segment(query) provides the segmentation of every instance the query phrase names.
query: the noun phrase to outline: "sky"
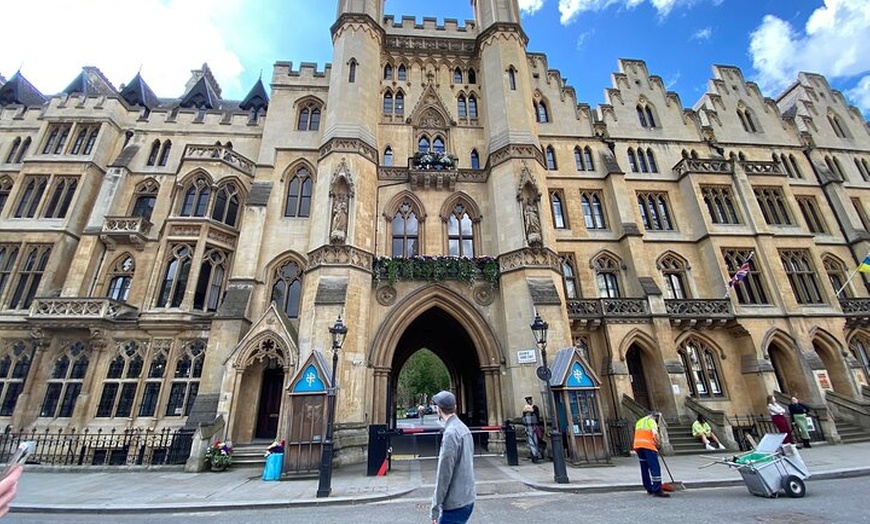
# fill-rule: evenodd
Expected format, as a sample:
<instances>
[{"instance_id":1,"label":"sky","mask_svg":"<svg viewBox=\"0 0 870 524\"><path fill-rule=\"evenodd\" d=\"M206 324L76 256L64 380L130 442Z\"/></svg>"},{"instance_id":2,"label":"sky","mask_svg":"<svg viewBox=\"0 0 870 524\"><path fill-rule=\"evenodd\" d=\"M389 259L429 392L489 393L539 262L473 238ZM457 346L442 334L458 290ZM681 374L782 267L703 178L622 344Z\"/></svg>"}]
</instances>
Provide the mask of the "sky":
<instances>
[{"instance_id":1,"label":"sky","mask_svg":"<svg viewBox=\"0 0 870 524\"><path fill-rule=\"evenodd\" d=\"M776 98L803 70L822 74L869 118L870 114L870 0L519 0L529 51L547 54L549 68L558 69L577 93L578 101L595 106L604 102L604 90L611 86L611 74L618 70L618 58L642 59L647 62L650 73L661 77L669 90L679 93L683 106L692 107L706 91L713 64L736 66L769 97ZM97 66L118 89L139 71L159 97L180 97L192 70L207 62L221 85L224 99L242 100L261 74L267 84L275 61L315 62L320 70L331 60L330 27L335 20L337 0L30 0L39 24L6 22L0 35L0 73L9 79L18 70L45 95L61 92L80 72L83 66ZM469 0L386 0L385 13L400 16L474 19Z\"/></svg>"}]
</instances>

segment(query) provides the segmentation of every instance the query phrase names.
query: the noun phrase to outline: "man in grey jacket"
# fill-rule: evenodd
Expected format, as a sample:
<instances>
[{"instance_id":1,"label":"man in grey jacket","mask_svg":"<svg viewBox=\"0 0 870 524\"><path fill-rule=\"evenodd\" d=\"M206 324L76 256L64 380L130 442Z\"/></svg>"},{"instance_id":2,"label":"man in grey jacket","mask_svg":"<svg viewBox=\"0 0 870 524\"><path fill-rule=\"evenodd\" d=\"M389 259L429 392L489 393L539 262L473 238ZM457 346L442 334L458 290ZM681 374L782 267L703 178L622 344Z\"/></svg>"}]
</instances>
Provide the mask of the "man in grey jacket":
<instances>
[{"instance_id":1,"label":"man in grey jacket","mask_svg":"<svg viewBox=\"0 0 870 524\"><path fill-rule=\"evenodd\" d=\"M441 391L433 397L439 421L444 427L438 464L436 481L431 510L432 524L462 524L467 522L473 510L475 498L475 483L473 465L473 440L469 429L456 415L456 399L453 393L446 391Z\"/></svg>"}]
</instances>

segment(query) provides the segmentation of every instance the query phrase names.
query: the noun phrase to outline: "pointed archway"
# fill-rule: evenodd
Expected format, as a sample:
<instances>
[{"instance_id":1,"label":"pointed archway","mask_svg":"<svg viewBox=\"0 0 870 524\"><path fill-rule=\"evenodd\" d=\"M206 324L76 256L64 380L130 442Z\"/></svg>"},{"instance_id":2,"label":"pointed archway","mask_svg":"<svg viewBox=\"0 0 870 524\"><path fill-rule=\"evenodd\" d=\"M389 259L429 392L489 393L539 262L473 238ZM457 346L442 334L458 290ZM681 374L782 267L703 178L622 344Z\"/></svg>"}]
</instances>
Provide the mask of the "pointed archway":
<instances>
[{"instance_id":1,"label":"pointed archway","mask_svg":"<svg viewBox=\"0 0 870 524\"><path fill-rule=\"evenodd\" d=\"M399 371L411 355L421 348L429 349L443 361L451 376L451 388L457 396L458 412L472 425L498 424L503 418L503 405L501 381L501 366L504 361L496 338L489 325L472 304L458 293L445 285L432 284L413 293L395 306L377 332L368 357L375 371L371 411L375 423L394 422L396 409L395 396Z\"/></svg>"},{"instance_id":2,"label":"pointed archway","mask_svg":"<svg viewBox=\"0 0 870 524\"><path fill-rule=\"evenodd\" d=\"M850 371L844 358L840 358L844 353L836 339L826 332L819 330L815 334L812 344L816 354L819 357L830 380L830 385L835 392L851 397L855 397L857 393L853 383Z\"/></svg>"}]
</instances>

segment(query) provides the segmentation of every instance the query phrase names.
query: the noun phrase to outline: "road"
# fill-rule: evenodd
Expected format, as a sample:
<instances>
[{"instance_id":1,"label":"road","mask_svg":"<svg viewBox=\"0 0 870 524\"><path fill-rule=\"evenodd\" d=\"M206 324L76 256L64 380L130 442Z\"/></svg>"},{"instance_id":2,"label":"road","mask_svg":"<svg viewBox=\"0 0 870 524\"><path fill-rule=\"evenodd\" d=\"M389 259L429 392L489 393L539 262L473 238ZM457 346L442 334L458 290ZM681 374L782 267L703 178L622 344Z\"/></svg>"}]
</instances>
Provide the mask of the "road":
<instances>
[{"instance_id":1,"label":"road","mask_svg":"<svg viewBox=\"0 0 870 524\"><path fill-rule=\"evenodd\" d=\"M592 521L618 524L688 522L693 524L760 523L822 524L827 523L870 523L870 514L864 505L870 489L870 476L851 479L807 482L807 497L800 499L767 499L751 496L744 486L725 488L688 490L674 494L671 499L654 499L641 492L620 492L608 494L562 494L525 490L508 494L496 494L479 497L471 523L532 522L563 522ZM181 522L188 524L236 524L254 522L258 524L315 523L322 524L387 522L391 524L427 523L429 505L423 491L419 490L406 497L384 502L351 506L302 507L273 510L142 514L126 515L9 514L2 524L46 524L50 523L77 524L95 524L123 522L127 524Z\"/></svg>"}]
</instances>

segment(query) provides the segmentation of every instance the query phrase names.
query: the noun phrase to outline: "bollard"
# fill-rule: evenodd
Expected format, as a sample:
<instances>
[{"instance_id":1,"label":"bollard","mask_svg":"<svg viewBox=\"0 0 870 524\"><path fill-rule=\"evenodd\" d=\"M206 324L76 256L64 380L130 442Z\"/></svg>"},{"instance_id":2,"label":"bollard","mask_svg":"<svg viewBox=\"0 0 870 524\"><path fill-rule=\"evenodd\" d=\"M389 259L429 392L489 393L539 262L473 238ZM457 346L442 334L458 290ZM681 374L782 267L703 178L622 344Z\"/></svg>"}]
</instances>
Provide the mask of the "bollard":
<instances>
[{"instance_id":1,"label":"bollard","mask_svg":"<svg viewBox=\"0 0 870 524\"><path fill-rule=\"evenodd\" d=\"M509 421L505 421L503 429L505 437L505 453L507 460L507 464L510 466L515 466L519 465L516 435L515 429Z\"/></svg>"}]
</instances>

